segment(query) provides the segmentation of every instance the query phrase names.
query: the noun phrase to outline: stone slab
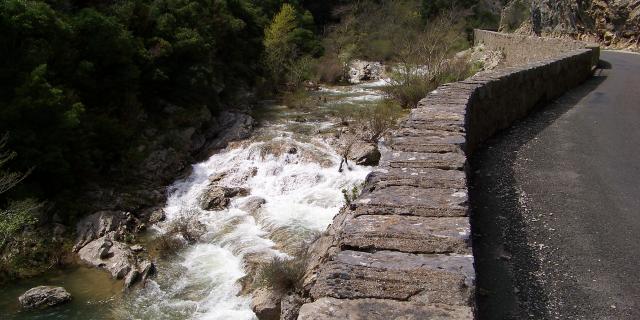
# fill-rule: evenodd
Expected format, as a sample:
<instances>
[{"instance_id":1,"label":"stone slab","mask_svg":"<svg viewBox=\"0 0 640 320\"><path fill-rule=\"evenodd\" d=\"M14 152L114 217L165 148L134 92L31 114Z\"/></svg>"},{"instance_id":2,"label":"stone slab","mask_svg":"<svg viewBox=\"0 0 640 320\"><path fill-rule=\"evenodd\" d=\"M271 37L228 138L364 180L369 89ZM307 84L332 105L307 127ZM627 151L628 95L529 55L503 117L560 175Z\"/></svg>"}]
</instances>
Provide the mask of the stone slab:
<instances>
[{"instance_id":1,"label":"stone slab","mask_svg":"<svg viewBox=\"0 0 640 320\"><path fill-rule=\"evenodd\" d=\"M428 168L389 168L387 169L379 169L371 173L367 178L366 188L381 189L394 186L405 186L421 188L433 188L456 189L461 189L466 188L466 176L463 170L448 170Z\"/></svg>"},{"instance_id":2,"label":"stone slab","mask_svg":"<svg viewBox=\"0 0 640 320\"><path fill-rule=\"evenodd\" d=\"M386 215L365 215L354 217L345 224L340 246L361 250L392 250L413 253L446 253L471 254L469 238L470 230L469 218L465 217L441 217L437 218L410 216Z\"/></svg>"},{"instance_id":3,"label":"stone slab","mask_svg":"<svg viewBox=\"0 0 640 320\"><path fill-rule=\"evenodd\" d=\"M359 199L354 202L356 215L387 215L391 214L404 215L410 215L432 217L460 217L467 216L468 206L467 208L468 195L466 189L438 189L432 188L428 189L402 186L394 186L383 189L375 190L363 194Z\"/></svg>"},{"instance_id":4,"label":"stone slab","mask_svg":"<svg viewBox=\"0 0 640 320\"><path fill-rule=\"evenodd\" d=\"M343 300L331 298L322 298L314 302L303 305L299 314L298 320L408 320L473 320L473 314L472 308L465 306L454 306L438 304L436 305L427 305L420 303L395 301L391 300L371 299Z\"/></svg>"},{"instance_id":5,"label":"stone slab","mask_svg":"<svg viewBox=\"0 0 640 320\"><path fill-rule=\"evenodd\" d=\"M394 168L431 168L447 170L462 170L465 166L466 162L466 158L464 154L458 152L438 153L410 152L398 151L391 152L384 152L380 164L387 167Z\"/></svg>"},{"instance_id":6,"label":"stone slab","mask_svg":"<svg viewBox=\"0 0 640 320\"><path fill-rule=\"evenodd\" d=\"M369 298L419 302L427 304L443 303L444 304L470 306L473 294L474 280L473 257L458 255L437 255L413 254L390 251L380 251L372 253L346 250L339 253L321 268L316 281L310 292L311 296L316 300L325 297L329 297L341 299L354 299Z\"/></svg>"}]
</instances>

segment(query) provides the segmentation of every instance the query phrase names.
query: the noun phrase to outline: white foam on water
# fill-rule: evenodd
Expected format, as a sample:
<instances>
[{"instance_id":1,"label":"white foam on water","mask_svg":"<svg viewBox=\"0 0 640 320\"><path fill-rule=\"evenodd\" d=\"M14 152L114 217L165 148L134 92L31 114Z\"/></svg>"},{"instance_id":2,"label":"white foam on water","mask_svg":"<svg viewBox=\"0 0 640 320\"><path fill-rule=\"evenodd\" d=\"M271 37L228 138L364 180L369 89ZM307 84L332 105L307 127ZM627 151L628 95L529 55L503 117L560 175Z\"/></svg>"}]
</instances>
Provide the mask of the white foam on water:
<instances>
[{"instance_id":1,"label":"white foam on water","mask_svg":"<svg viewBox=\"0 0 640 320\"><path fill-rule=\"evenodd\" d=\"M350 189L364 180L371 169L357 166L341 173L337 169L341 158L330 147L320 140L315 140L310 143L299 142L290 137L282 137L270 142L254 142L242 147L226 150L193 167L192 175L172 185L165 209L167 221L157 227L159 233L165 232L166 225L186 215L196 219L206 227L206 232L199 241L178 254L177 258L159 263L159 276L138 292L127 305L128 318L141 319L232 319L243 320L256 319L250 307L250 297L239 295L242 288L238 282L246 273L243 259L249 255L286 256L268 236L274 228L288 227L310 231L323 231L331 222L333 217L343 205L342 189ZM232 200L230 208L220 211L206 211L199 208L198 197L209 187L210 177L221 173L227 173L218 185L250 188L250 195L264 198L266 202L258 215L238 209L247 197ZM295 148L296 152L273 152L272 146L280 146L282 151Z\"/></svg>"}]
</instances>

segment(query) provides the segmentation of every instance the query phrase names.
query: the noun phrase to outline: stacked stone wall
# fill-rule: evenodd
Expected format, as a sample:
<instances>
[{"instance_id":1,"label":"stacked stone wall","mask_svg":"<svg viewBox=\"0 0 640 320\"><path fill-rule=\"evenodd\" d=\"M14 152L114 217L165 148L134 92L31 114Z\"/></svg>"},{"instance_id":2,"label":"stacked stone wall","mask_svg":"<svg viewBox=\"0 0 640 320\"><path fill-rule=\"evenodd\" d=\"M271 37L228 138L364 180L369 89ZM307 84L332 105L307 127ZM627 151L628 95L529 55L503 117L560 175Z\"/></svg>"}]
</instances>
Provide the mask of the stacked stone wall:
<instances>
[{"instance_id":1,"label":"stacked stone wall","mask_svg":"<svg viewBox=\"0 0 640 320\"><path fill-rule=\"evenodd\" d=\"M508 67L525 65L529 63L536 62L556 57L570 51L581 49L590 49L598 52L600 47L596 44L590 44L580 41L569 39L565 39L542 37L503 33L476 29L474 32L474 45L484 45L487 50L503 52L504 57L503 64ZM594 56L600 55L596 52Z\"/></svg>"},{"instance_id":2,"label":"stacked stone wall","mask_svg":"<svg viewBox=\"0 0 640 320\"><path fill-rule=\"evenodd\" d=\"M428 95L392 135L379 167L368 177L361 196L340 212L326 232L311 248L312 258L303 284L309 302L300 309L298 320L317 319L473 319L475 298L473 254L471 246L466 164L468 158L483 141L530 113L536 106L556 98L589 78L598 58L598 50L579 49L567 44L566 50L526 65L478 74L466 80L442 86Z\"/></svg>"}]
</instances>

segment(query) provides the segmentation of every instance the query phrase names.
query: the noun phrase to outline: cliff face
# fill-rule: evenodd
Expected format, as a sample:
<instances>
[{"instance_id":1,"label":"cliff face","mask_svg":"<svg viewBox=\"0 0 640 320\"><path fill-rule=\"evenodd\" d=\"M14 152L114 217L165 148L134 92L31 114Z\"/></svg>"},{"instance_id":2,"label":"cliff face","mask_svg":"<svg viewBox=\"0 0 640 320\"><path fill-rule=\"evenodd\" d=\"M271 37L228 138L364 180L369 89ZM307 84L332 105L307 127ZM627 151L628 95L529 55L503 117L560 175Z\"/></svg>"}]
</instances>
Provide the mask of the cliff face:
<instances>
[{"instance_id":1,"label":"cliff face","mask_svg":"<svg viewBox=\"0 0 640 320\"><path fill-rule=\"evenodd\" d=\"M638 48L640 44L640 0L512 0L505 7L502 14L501 29L507 31L518 28L519 33L534 33L539 35L566 36L582 40L597 42L605 46L617 48Z\"/></svg>"}]
</instances>

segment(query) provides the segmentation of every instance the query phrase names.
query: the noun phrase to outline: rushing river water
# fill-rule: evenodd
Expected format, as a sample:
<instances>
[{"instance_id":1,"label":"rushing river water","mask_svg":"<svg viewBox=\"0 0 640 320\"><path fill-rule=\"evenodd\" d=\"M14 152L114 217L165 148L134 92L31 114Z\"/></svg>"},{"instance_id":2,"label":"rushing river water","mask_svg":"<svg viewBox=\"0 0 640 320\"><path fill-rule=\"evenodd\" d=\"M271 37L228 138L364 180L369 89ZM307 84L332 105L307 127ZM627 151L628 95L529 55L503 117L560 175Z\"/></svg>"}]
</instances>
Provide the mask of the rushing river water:
<instances>
[{"instance_id":1,"label":"rushing river water","mask_svg":"<svg viewBox=\"0 0 640 320\"><path fill-rule=\"evenodd\" d=\"M182 217L197 220L207 229L200 240L168 258L157 258L158 275L141 288L122 294L120 283L110 280L105 272L84 268L57 272L10 286L0 293L0 312L5 314L4 319L256 319L250 307L251 296L241 293L242 287L239 281L249 272L247 267L258 261L266 261L276 256L285 257L296 247L327 227L344 203L341 189L349 189L362 183L372 168L356 166L338 173L340 157L330 144L335 126L330 116L338 106L348 104L357 106L373 102L382 98L382 93L375 88L385 82L352 86L323 88L311 96L315 104L310 108L294 109L267 103L261 111L259 127L250 139L233 143L225 150L194 166L190 176L173 184L169 190L169 196L165 209L167 220L153 229L148 237L151 243L166 230L171 222ZM17 296L36 284L63 285L75 296L73 302L44 312L24 312L17 307ZM198 198L209 186L213 176L221 177L217 185L229 187L243 187L250 190L250 195L233 199L228 209L221 211L207 211L200 208ZM243 205L257 197L266 201L259 210L248 210Z\"/></svg>"}]
</instances>

